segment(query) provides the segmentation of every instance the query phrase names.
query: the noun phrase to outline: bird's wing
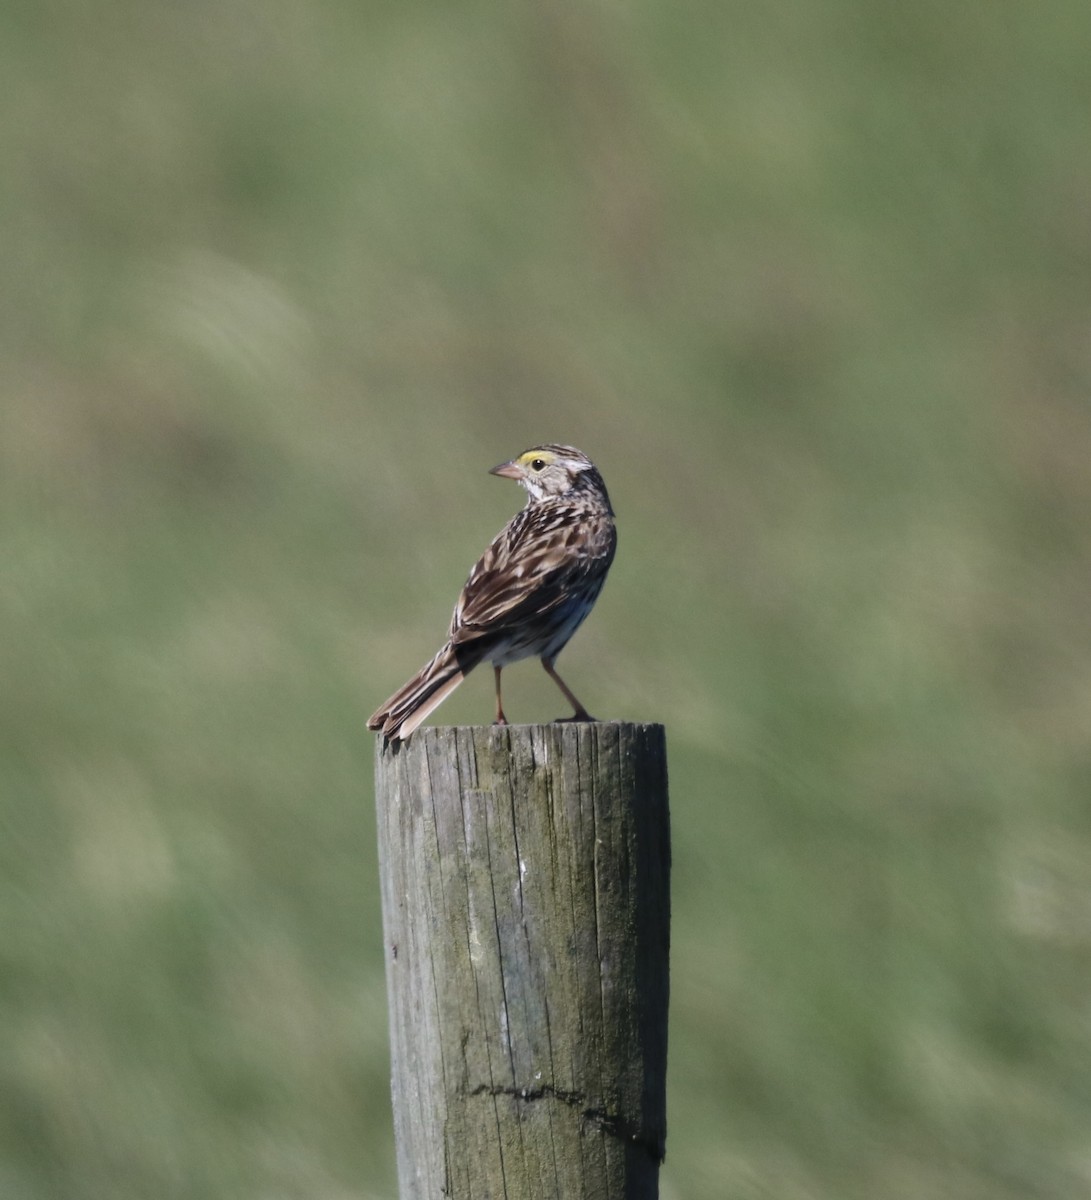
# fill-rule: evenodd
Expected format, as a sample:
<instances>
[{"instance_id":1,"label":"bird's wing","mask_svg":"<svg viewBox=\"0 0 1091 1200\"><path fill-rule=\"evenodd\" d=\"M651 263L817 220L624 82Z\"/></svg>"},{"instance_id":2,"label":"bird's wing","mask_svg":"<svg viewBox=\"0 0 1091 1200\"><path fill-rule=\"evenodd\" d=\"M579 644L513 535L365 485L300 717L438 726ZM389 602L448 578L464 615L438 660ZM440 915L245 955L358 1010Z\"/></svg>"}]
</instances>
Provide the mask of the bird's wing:
<instances>
[{"instance_id":1,"label":"bird's wing","mask_svg":"<svg viewBox=\"0 0 1091 1200\"><path fill-rule=\"evenodd\" d=\"M599 556L585 552L589 542L605 546L611 557L613 552L613 538L587 538L587 530L581 527L589 514L567 505L551 509L538 505L522 509L491 544L469 575L452 618L450 637L453 643L474 639L544 615L563 605L586 575L601 567Z\"/></svg>"}]
</instances>

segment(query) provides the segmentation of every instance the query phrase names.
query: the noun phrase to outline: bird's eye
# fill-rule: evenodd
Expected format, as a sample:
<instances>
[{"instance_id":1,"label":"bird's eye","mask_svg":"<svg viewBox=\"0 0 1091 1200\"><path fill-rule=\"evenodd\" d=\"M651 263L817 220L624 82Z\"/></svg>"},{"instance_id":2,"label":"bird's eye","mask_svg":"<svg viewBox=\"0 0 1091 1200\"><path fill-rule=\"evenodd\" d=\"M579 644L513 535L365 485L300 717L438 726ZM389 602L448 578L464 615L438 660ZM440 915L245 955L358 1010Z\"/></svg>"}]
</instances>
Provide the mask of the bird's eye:
<instances>
[{"instance_id":1,"label":"bird's eye","mask_svg":"<svg viewBox=\"0 0 1091 1200\"><path fill-rule=\"evenodd\" d=\"M541 471L544 467L546 465L544 460L540 458L535 458L530 464L533 470L537 472Z\"/></svg>"}]
</instances>

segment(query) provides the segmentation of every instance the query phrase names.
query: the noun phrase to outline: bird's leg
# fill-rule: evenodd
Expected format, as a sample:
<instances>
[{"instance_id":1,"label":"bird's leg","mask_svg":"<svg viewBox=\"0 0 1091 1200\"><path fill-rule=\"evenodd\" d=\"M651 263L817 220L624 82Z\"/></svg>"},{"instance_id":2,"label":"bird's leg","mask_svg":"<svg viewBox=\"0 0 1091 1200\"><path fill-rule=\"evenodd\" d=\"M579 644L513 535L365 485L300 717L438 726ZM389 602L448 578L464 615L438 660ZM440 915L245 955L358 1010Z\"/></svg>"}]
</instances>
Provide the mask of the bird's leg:
<instances>
[{"instance_id":1,"label":"bird's leg","mask_svg":"<svg viewBox=\"0 0 1091 1200\"><path fill-rule=\"evenodd\" d=\"M496 715L494 724L499 725L507 725L508 722L502 708L501 689L501 674L502 668L498 666L494 666L495 687L496 697Z\"/></svg>"},{"instance_id":2,"label":"bird's leg","mask_svg":"<svg viewBox=\"0 0 1091 1200\"><path fill-rule=\"evenodd\" d=\"M541 662L543 667L551 679L555 682L574 709L574 716L567 718L559 718L558 721L565 722L592 722L596 719L591 716L554 669L553 662L542 658Z\"/></svg>"}]
</instances>

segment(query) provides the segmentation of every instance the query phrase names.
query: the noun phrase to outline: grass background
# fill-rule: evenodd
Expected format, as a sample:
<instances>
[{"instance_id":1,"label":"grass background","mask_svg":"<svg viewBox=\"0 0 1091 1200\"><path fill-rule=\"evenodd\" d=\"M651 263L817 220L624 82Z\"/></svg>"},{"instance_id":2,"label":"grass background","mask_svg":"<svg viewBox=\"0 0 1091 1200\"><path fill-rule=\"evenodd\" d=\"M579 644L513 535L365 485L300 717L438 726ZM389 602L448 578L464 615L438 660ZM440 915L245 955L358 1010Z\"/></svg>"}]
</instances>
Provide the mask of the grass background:
<instances>
[{"instance_id":1,"label":"grass background","mask_svg":"<svg viewBox=\"0 0 1091 1200\"><path fill-rule=\"evenodd\" d=\"M370 1200L395 1194L367 714L435 649L468 566L521 499L484 470L541 439L579 444L604 471L620 518L621 546L608 588L560 667L594 712L669 726L676 886L666 1200L1071 1200L1091 1194L1091 406L1091 11L1084 0L874 3L846 0L463 3L26 3L0 12L0 707L0 1193L15 1200ZM530 665L508 673L515 720L556 716L552 685ZM484 720L492 681L483 674L446 705L444 722Z\"/></svg>"}]
</instances>

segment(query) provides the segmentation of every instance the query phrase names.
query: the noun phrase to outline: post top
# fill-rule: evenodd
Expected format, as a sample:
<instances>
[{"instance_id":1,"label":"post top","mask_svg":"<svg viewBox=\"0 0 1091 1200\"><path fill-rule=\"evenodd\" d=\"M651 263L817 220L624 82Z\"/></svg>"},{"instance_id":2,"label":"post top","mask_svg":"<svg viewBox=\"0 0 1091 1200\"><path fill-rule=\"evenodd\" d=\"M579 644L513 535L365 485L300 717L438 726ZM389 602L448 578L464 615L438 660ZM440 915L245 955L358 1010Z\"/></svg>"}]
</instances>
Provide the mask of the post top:
<instances>
[{"instance_id":1,"label":"post top","mask_svg":"<svg viewBox=\"0 0 1091 1200\"><path fill-rule=\"evenodd\" d=\"M483 749L488 748L546 745L577 748L609 747L616 744L653 741L663 743L665 739L665 727L659 723L632 722L620 720L581 722L562 720L552 722L497 725L436 725L422 726L413 732L405 742L388 743L377 733L379 752L396 754L405 749L432 747L472 746Z\"/></svg>"}]
</instances>

